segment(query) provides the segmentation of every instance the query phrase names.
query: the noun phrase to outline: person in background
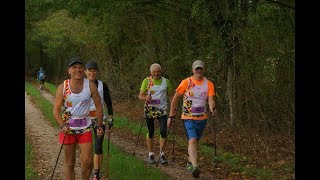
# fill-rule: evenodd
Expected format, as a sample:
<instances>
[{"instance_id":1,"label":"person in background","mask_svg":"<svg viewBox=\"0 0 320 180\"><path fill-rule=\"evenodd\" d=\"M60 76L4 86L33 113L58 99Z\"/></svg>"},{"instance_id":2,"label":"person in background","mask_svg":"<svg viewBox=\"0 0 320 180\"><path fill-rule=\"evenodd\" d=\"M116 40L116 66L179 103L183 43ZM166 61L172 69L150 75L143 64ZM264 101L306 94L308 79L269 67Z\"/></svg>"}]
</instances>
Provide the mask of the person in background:
<instances>
[{"instance_id":1,"label":"person in background","mask_svg":"<svg viewBox=\"0 0 320 180\"><path fill-rule=\"evenodd\" d=\"M46 70L45 72L41 66L40 69L37 74L37 80L39 81L40 85L40 90L43 90L45 80L46 74Z\"/></svg>"},{"instance_id":2,"label":"person in background","mask_svg":"<svg viewBox=\"0 0 320 180\"><path fill-rule=\"evenodd\" d=\"M106 130L106 124L108 125L107 128L107 133L111 133L111 128L113 124L113 111L112 102L107 84L106 84L100 80L96 79L99 71L97 63L91 60L87 63L85 67L86 67L85 73L87 77L90 81L93 81L98 89L98 90L101 100L102 108L105 104L108 110L108 120L105 114L103 114L103 127L102 125L103 130ZM104 136L104 133L101 137L97 136L97 129L98 125L97 122L96 109L93 100L91 101L90 110L90 117L92 121L94 129L95 144L94 149L94 160L93 158L94 166L94 175L93 180L99 180L100 176L100 172L102 165L103 158L102 153L102 148Z\"/></svg>"},{"instance_id":3,"label":"person in background","mask_svg":"<svg viewBox=\"0 0 320 180\"><path fill-rule=\"evenodd\" d=\"M142 83L140 88L140 92L138 98L145 102L144 109L145 116L148 129L147 137L146 138L146 142L147 148L149 152L148 157L148 163L155 164L156 162L153 149L154 143L153 137L154 135L154 122L156 118L159 122L160 130L160 148L159 161L162 165L168 163L164 154L163 148L166 140L167 132L167 110L168 98L166 98L172 94L172 88L171 84L169 80L162 76L162 72L160 64L155 63L150 66L150 73L151 75L144 79Z\"/></svg>"},{"instance_id":4,"label":"person in background","mask_svg":"<svg viewBox=\"0 0 320 180\"><path fill-rule=\"evenodd\" d=\"M188 156L189 161L187 164L187 170L195 177L199 177L200 171L198 164L197 147L198 143L206 125L208 116L207 111L207 102L208 100L209 110L213 115L216 113L214 98L215 93L214 88L214 84L204 76L205 69L203 61L197 60L193 62L192 68L193 76L188 77L181 82L177 88L171 103L169 117L167 123L168 127L170 127L171 123L174 119L175 115L175 109L177 105L179 98L183 95L183 106L181 118L183 121L184 126L188 139Z\"/></svg>"},{"instance_id":5,"label":"person in background","mask_svg":"<svg viewBox=\"0 0 320 180\"><path fill-rule=\"evenodd\" d=\"M98 137L101 137L104 132L102 124L103 120L103 115L100 95L94 82L84 78L84 72L85 66L79 58L71 58L68 64L68 74L70 75L70 79L65 80L57 88L53 111L54 116L61 129L59 136L59 142L63 145L64 153L64 174L66 180L75 180L75 174L76 146L79 145L81 156L80 155L81 163L81 175L83 180L89 180L92 169L93 162L92 161L92 152L93 148L92 141L92 131L91 133L92 125L91 118L89 117L91 98L92 98L96 109L97 123L97 131ZM61 116L61 110L63 111Z\"/></svg>"}]
</instances>

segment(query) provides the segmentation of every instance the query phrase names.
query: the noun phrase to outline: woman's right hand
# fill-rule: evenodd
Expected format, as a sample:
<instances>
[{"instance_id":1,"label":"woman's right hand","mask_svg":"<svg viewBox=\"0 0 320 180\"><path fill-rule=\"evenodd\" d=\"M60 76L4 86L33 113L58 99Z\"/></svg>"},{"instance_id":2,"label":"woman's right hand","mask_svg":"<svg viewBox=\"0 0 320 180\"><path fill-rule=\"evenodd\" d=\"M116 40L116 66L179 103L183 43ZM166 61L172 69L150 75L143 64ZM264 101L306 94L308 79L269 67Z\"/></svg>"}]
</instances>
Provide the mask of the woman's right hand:
<instances>
[{"instance_id":1,"label":"woman's right hand","mask_svg":"<svg viewBox=\"0 0 320 180\"><path fill-rule=\"evenodd\" d=\"M61 133L62 131L66 136L70 131L70 127L68 125L64 125L61 129Z\"/></svg>"},{"instance_id":2,"label":"woman's right hand","mask_svg":"<svg viewBox=\"0 0 320 180\"><path fill-rule=\"evenodd\" d=\"M171 124L171 123L174 119L174 117L170 116L169 116L167 120L167 127L170 128Z\"/></svg>"},{"instance_id":3,"label":"woman's right hand","mask_svg":"<svg viewBox=\"0 0 320 180\"><path fill-rule=\"evenodd\" d=\"M151 95L147 95L145 99L146 103L147 102L151 101Z\"/></svg>"}]
</instances>

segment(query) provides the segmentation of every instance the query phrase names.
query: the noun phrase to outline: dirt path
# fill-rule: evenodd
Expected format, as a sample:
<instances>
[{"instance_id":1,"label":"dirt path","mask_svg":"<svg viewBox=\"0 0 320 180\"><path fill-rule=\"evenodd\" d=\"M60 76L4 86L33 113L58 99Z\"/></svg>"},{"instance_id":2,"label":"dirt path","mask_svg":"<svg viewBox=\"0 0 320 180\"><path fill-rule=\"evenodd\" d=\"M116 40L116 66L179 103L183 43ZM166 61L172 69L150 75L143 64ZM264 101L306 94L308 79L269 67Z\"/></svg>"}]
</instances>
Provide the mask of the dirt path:
<instances>
[{"instance_id":1,"label":"dirt path","mask_svg":"<svg viewBox=\"0 0 320 180\"><path fill-rule=\"evenodd\" d=\"M31 101L29 96L25 93L25 122L26 134L29 138L34 148L34 150L36 161L34 164L37 170L37 172L41 179L50 179L57 159L60 148L61 147L59 143L57 134L59 130L52 127L41 113L39 109L37 109ZM54 174L54 179L63 179L63 162L64 154L62 149ZM80 179L80 164L78 163L76 165L76 179ZM77 157L77 163L79 161L79 157ZM79 154L79 152L76 153Z\"/></svg>"},{"instance_id":2,"label":"dirt path","mask_svg":"<svg viewBox=\"0 0 320 180\"><path fill-rule=\"evenodd\" d=\"M38 173L42 179L47 179L51 176L58 154L60 148L60 144L58 142L58 137L57 135L58 129L53 128L45 119L39 110L34 106L30 100L30 98L26 93L25 98L26 128L27 136L31 137L33 144L35 148L35 152L37 159L36 168ZM132 155L135 143L134 137L126 138L131 135L126 136L126 132L124 132L119 129L114 128L111 134L110 141L114 144L122 149L126 153L128 153L128 155ZM158 167L154 167L159 169L175 179L195 179L184 169L186 168L181 166L175 162L171 162L171 159L167 159L170 163L164 166L159 164ZM144 139L141 139L138 145L135 150L135 156L141 160L146 161L146 156L148 153L144 144ZM55 172L55 179L63 179L63 172L62 168L63 158L63 149L62 151ZM80 171L79 152L77 152L76 179L80 179ZM43 90L42 95L51 102L53 103L54 97L50 94L44 91ZM213 176L206 173L202 172L199 179L213 179Z\"/></svg>"}]
</instances>

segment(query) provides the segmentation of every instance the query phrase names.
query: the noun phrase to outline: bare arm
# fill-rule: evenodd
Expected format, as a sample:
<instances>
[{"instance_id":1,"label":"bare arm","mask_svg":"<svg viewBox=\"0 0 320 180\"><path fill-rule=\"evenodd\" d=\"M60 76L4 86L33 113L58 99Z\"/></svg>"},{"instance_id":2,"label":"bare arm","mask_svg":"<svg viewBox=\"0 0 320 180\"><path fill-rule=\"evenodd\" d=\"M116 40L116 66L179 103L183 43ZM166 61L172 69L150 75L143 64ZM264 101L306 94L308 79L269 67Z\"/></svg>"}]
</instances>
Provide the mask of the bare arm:
<instances>
[{"instance_id":1,"label":"bare arm","mask_svg":"<svg viewBox=\"0 0 320 180\"><path fill-rule=\"evenodd\" d=\"M171 123L171 116L175 116L175 112L176 114L175 110L179 99L182 95L183 94L180 94L177 92L176 91L173 97L171 102L170 109L169 117L167 121L167 124L168 128L170 127Z\"/></svg>"},{"instance_id":2,"label":"bare arm","mask_svg":"<svg viewBox=\"0 0 320 180\"><path fill-rule=\"evenodd\" d=\"M151 99L151 95L147 95L146 92L146 91L141 90L138 97L140 100L146 101L150 101Z\"/></svg>"},{"instance_id":3,"label":"bare arm","mask_svg":"<svg viewBox=\"0 0 320 180\"><path fill-rule=\"evenodd\" d=\"M178 103L179 98L183 95L177 92L176 91L172 99L170 107L170 111L169 116L174 116L175 114L175 110Z\"/></svg>"},{"instance_id":4,"label":"bare arm","mask_svg":"<svg viewBox=\"0 0 320 180\"><path fill-rule=\"evenodd\" d=\"M208 103L210 111L214 116L216 110L215 105L214 96L209 96L208 99Z\"/></svg>"},{"instance_id":5,"label":"bare arm","mask_svg":"<svg viewBox=\"0 0 320 180\"><path fill-rule=\"evenodd\" d=\"M56 94L53 110L53 114L60 127L63 127L64 123L64 122L61 116L61 106L63 106L63 84L60 84L57 89Z\"/></svg>"}]
</instances>

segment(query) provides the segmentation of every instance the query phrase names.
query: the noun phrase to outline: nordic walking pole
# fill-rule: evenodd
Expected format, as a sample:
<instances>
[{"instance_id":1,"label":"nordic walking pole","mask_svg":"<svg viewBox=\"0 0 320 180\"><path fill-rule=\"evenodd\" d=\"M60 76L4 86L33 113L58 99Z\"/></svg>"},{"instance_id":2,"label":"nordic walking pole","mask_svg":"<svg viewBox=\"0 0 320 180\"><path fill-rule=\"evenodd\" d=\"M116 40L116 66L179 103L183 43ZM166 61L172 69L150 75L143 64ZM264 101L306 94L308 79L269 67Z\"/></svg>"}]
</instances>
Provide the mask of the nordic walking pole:
<instances>
[{"instance_id":1,"label":"nordic walking pole","mask_svg":"<svg viewBox=\"0 0 320 180\"><path fill-rule=\"evenodd\" d=\"M54 175L55 170L57 165L57 163L59 159L60 155L64 142L67 135L68 134L65 134L63 140L62 144L61 145L58 155L55 165L55 166L50 179L52 180L52 179Z\"/></svg>"},{"instance_id":2,"label":"nordic walking pole","mask_svg":"<svg viewBox=\"0 0 320 180\"><path fill-rule=\"evenodd\" d=\"M215 157L217 156L216 151L217 147L216 146L216 134L215 121L216 117L214 115L213 117L213 129L214 133L213 131L214 137L214 147L215 151L214 149Z\"/></svg>"},{"instance_id":3,"label":"nordic walking pole","mask_svg":"<svg viewBox=\"0 0 320 180\"><path fill-rule=\"evenodd\" d=\"M144 119L142 119L140 128L138 136L134 147L133 156L135 156L135 150L137 146L138 142L140 138L141 131L144 123Z\"/></svg>"},{"instance_id":4,"label":"nordic walking pole","mask_svg":"<svg viewBox=\"0 0 320 180\"><path fill-rule=\"evenodd\" d=\"M135 156L135 150L137 146L140 136L142 128L144 123L144 119L142 118L140 129L138 135L134 148L133 154L131 155ZM145 101L146 109L146 113L148 110L148 105L147 101Z\"/></svg>"},{"instance_id":5,"label":"nordic walking pole","mask_svg":"<svg viewBox=\"0 0 320 180\"><path fill-rule=\"evenodd\" d=\"M109 175L108 171L109 167L108 169L108 163L110 156L109 145L110 147L110 133L108 133L107 136L107 152L106 167L106 179L108 179L108 173ZM109 120L107 127L108 127L108 130L110 130L113 124L112 123L112 118L110 122Z\"/></svg>"},{"instance_id":6,"label":"nordic walking pole","mask_svg":"<svg viewBox=\"0 0 320 180\"><path fill-rule=\"evenodd\" d=\"M173 121L172 131L173 137L173 142L172 147L173 145L172 150L172 161L174 162L175 157L174 154L174 150L175 138L174 140L175 136L175 121L173 116L171 121Z\"/></svg>"},{"instance_id":7,"label":"nordic walking pole","mask_svg":"<svg viewBox=\"0 0 320 180\"><path fill-rule=\"evenodd\" d=\"M108 171L109 167L108 169L108 161L110 157L109 147L110 141L110 134L106 135L108 136L107 141L107 154L106 169L106 179L108 179L108 173L109 175Z\"/></svg>"},{"instance_id":8,"label":"nordic walking pole","mask_svg":"<svg viewBox=\"0 0 320 180\"><path fill-rule=\"evenodd\" d=\"M217 148L216 143L216 125L215 121L216 117L215 114L211 113L211 115L213 118L213 125L212 130L213 128L213 133L214 147L214 157L216 157L217 156L216 151Z\"/></svg>"}]
</instances>

